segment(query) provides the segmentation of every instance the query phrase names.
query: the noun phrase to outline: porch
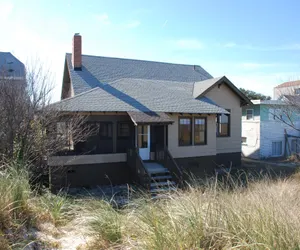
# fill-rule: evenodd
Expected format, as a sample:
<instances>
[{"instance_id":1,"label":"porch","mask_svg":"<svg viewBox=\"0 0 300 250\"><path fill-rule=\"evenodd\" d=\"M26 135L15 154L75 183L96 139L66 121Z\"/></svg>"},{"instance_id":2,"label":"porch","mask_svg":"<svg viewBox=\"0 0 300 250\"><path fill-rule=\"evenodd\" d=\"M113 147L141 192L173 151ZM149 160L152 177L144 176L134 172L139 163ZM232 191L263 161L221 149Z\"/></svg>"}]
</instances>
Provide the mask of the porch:
<instances>
[{"instance_id":1,"label":"porch","mask_svg":"<svg viewBox=\"0 0 300 250\"><path fill-rule=\"evenodd\" d=\"M115 175L121 174L125 172L130 175L132 181L141 185L150 190L154 181L174 184L172 176L177 177L179 173L176 163L167 148L168 144L168 127L173 121L165 114L149 114L138 112L110 115L90 115L86 123L96 132L85 141L73 145L67 150L49 158L48 163L49 166L66 166L74 169L68 172L74 173L77 166L92 166L98 165L97 174L101 175L101 165L106 166L105 170L110 163L112 167L118 164L124 166L125 163L128 169L120 171L116 169ZM66 177L66 183L70 183L71 178ZM103 175L108 174L103 171ZM110 175L109 179L114 179Z\"/></svg>"}]
</instances>

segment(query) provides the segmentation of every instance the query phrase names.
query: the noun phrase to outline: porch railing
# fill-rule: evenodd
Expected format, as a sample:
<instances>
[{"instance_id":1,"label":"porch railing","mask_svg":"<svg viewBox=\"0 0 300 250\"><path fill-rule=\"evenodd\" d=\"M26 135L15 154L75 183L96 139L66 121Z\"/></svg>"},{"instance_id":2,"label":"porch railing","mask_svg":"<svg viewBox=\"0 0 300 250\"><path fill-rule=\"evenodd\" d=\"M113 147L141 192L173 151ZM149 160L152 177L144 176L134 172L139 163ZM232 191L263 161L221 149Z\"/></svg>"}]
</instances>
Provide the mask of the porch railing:
<instances>
[{"instance_id":1,"label":"porch railing","mask_svg":"<svg viewBox=\"0 0 300 250\"><path fill-rule=\"evenodd\" d=\"M163 148L156 148L155 155L155 160L159 162L167 168L175 181L177 182L179 186L182 186L183 184L183 173L181 169L177 164L173 157L169 151L167 147Z\"/></svg>"},{"instance_id":2,"label":"porch railing","mask_svg":"<svg viewBox=\"0 0 300 250\"><path fill-rule=\"evenodd\" d=\"M151 175L150 175L145 167L143 162L140 156L137 148L132 148L134 149L128 149L127 154L127 162L132 171L135 175L135 180L146 189L150 189L151 179Z\"/></svg>"}]
</instances>

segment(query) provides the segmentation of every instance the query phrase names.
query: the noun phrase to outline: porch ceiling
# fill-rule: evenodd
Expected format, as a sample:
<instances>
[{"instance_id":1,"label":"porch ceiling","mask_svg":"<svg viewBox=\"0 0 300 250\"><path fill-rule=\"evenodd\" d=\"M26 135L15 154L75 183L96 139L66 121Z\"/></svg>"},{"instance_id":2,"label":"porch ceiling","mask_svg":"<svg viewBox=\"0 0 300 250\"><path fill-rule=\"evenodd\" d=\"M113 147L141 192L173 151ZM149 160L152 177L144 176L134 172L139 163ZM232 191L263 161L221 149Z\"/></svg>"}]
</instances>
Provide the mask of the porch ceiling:
<instances>
[{"instance_id":1,"label":"porch ceiling","mask_svg":"<svg viewBox=\"0 0 300 250\"><path fill-rule=\"evenodd\" d=\"M169 117L166 113L162 112L136 112L130 111L128 112L127 112L131 119L134 123L135 125L142 124L170 124L174 123L174 120Z\"/></svg>"}]
</instances>

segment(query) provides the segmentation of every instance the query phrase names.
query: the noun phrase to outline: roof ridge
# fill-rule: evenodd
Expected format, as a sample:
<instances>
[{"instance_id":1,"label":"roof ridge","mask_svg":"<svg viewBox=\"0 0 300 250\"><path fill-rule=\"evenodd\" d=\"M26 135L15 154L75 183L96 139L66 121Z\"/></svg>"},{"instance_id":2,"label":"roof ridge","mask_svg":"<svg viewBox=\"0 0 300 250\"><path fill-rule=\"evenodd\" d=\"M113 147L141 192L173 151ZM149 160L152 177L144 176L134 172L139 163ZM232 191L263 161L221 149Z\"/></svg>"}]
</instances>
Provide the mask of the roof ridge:
<instances>
[{"instance_id":1,"label":"roof ridge","mask_svg":"<svg viewBox=\"0 0 300 250\"><path fill-rule=\"evenodd\" d=\"M203 80L194 82L196 83L200 83L205 81L214 80L212 79L218 80L224 77L226 77L224 74L223 76L210 78L208 79Z\"/></svg>"},{"instance_id":2,"label":"roof ridge","mask_svg":"<svg viewBox=\"0 0 300 250\"><path fill-rule=\"evenodd\" d=\"M110 83L109 84L109 85L120 81L129 79L132 80L141 80L145 81L158 82L173 82L182 83L186 83L191 84L196 82L194 81L188 81L190 82L180 81L167 80L153 79L138 78L126 77L122 77L124 78L120 78L115 80Z\"/></svg>"},{"instance_id":3,"label":"roof ridge","mask_svg":"<svg viewBox=\"0 0 300 250\"><path fill-rule=\"evenodd\" d=\"M82 56L93 57L103 58L114 59L126 60L137 61L149 62L158 63L167 64L176 65L189 66L193 66L191 67L197 66L203 68L200 65L196 64L185 64L175 63L159 61L149 60L138 59L130 58L113 57L108 56L104 56L90 55L82 54ZM66 55L72 55L72 53L66 53Z\"/></svg>"}]
</instances>

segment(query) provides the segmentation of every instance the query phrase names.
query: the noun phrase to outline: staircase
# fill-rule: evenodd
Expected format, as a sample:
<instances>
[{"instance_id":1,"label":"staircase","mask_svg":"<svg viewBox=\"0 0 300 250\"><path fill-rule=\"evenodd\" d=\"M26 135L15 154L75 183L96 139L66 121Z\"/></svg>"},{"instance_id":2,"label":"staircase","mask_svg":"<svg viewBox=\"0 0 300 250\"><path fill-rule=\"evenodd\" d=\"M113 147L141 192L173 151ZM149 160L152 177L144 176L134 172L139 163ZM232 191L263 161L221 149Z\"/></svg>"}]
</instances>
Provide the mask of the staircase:
<instances>
[{"instance_id":1,"label":"staircase","mask_svg":"<svg viewBox=\"0 0 300 250\"><path fill-rule=\"evenodd\" d=\"M151 178L150 188L150 192L152 197L155 198L163 197L166 193L177 190L176 185L176 184L173 180L169 170L159 163L155 162L144 162L144 165Z\"/></svg>"},{"instance_id":2,"label":"staircase","mask_svg":"<svg viewBox=\"0 0 300 250\"><path fill-rule=\"evenodd\" d=\"M183 182L182 177L182 170L178 166L170 153L167 148L161 149L156 151L155 155L155 161L143 161L140 156L137 148L133 148L128 150L127 155L127 162L132 171L134 179L142 186L147 190L149 190L153 198L162 198L167 197L167 193L171 191L176 191L178 187L182 187Z\"/></svg>"}]
</instances>

